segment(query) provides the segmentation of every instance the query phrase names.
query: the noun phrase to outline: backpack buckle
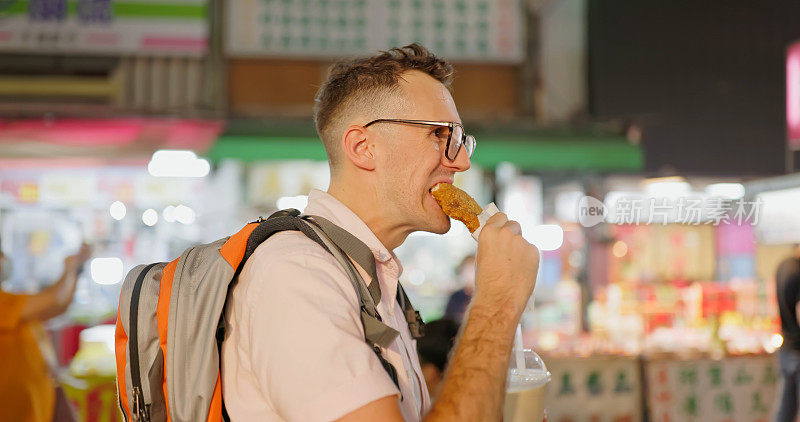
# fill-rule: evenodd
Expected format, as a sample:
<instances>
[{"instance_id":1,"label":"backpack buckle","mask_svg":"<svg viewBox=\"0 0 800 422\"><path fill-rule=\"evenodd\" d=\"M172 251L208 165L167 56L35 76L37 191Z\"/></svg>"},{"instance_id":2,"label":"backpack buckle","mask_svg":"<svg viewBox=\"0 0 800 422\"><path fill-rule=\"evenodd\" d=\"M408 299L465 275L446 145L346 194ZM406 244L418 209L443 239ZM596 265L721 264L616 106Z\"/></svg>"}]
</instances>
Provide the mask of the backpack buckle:
<instances>
[{"instance_id":1,"label":"backpack buckle","mask_svg":"<svg viewBox=\"0 0 800 422\"><path fill-rule=\"evenodd\" d=\"M405 311L406 315L406 318L411 336L415 339L423 338L425 334L425 324L418 311L411 309Z\"/></svg>"},{"instance_id":2,"label":"backpack buckle","mask_svg":"<svg viewBox=\"0 0 800 422\"><path fill-rule=\"evenodd\" d=\"M149 409L149 405L145 405L143 402L143 396L141 390L138 386L134 386L132 390L133 399L132 406L133 415L140 421L146 422L150 421Z\"/></svg>"}]
</instances>

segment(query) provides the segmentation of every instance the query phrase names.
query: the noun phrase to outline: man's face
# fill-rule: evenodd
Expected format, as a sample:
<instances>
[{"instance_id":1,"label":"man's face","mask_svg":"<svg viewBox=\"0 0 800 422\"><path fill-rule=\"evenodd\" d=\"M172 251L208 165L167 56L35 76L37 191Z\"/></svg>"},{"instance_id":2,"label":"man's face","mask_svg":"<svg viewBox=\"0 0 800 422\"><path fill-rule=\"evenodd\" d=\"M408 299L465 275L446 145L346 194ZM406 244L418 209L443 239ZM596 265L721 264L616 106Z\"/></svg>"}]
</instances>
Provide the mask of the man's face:
<instances>
[{"instance_id":1,"label":"man's face","mask_svg":"<svg viewBox=\"0 0 800 422\"><path fill-rule=\"evenodd\" d=\"M446 139L441 139L441 130L434 126L423 126L391 123L372 126L381 139L375 145L382 152L376 155L377 172L379 188L378 193L386 207L386 212L393 221L414 231L422 230L442 234L449 230L450 222L428 190L439 182L452 183L455 172L466 171L470 166L470 161L464 147L459 152L454 162L445 158ZM401 108L390 111L383 118L392 118L452 122L461 122L451 95L441 83L428 75L418 71L411 71L404 74L400 82L406 101Z\"/></svg>"}]
</instances>

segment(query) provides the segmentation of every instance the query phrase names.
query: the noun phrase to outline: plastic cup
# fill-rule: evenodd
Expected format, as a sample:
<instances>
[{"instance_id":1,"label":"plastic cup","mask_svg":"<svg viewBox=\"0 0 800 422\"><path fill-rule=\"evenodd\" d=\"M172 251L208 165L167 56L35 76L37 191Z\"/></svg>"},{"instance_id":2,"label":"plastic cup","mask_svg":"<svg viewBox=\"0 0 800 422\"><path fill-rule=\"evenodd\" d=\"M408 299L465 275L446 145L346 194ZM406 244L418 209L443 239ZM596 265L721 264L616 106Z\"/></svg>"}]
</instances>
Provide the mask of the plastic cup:
<instances>
[{"instance_id":1,"label":"plastic cup","mask_svg":"<svg viewBox=\"0 0 800 422\"><path fill-rule=\"evenodd\" d=\"M540 421L544 420L546 388L551 376L541 358L536 353L529 349L523 349L525 368L518 368L517 360L512 357L507 378L503 417L504 422L524 422ZM511 356L516 356L517 351L513 350Z\"/></svg>"}]
</instances>

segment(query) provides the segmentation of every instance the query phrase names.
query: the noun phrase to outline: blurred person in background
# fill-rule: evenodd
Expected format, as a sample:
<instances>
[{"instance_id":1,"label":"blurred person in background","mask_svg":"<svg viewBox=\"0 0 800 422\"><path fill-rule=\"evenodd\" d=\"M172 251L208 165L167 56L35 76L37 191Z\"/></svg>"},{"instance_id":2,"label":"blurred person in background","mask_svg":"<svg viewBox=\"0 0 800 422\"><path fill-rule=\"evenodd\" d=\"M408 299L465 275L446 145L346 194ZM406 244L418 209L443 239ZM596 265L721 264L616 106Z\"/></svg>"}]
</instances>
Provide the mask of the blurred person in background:
<instances>
[{"instance_id":1,"label":"blurred person in background","mask_svg":"<svg viewBox=\"0 0 800 422\"><path fill-rule=\"evenodd\" d=\"M90 256L90 248L84 243L77 254L69 256L64 260L64 270L58 281L36 294L12 294L0 289L0 365L0 419L10 421L43 422L63 417L62 412L54 412L55 406L61 407L65 402L56 399L56 381L52 379L54 364L52 348L41 323L66 311L72 301L79 273L85 262ZM0 266L9 266L0 246Z\"/></svg>"},{"instance_id":2,"label":"blurred person in background","mask_svg":"<svg viewBox=\"0 0 800 422\"><path fill-rule=\"evenodd\" d=\"M447 304L444 316L458 323L462 321L466 310L473 295L475 283L475 255L471 254L466 256L456 268L456 273L458 284L461 288L450 295Z\"/></svg>"},{"instance_id":3,"label":"blurred person in background","mask_svg":"<svg viewBox=\"0 0 800 422\"><path fill-rule=\"evenodd\" d=\"M776 276L776 291L783 338L783 343L779 353L780 369L782 377L782 391L779 395L779 407L775 417L776 422L793 422L796 418L800 401L800 244L795 244L791 256L782 261L778 268Z\"/></svg>"},{"instance_id":4,"label":"blurred person in background","mask_svg":"<svg viewBox=\"0 0 800 422\"><path fill-rule=\"evenodd\" d=\"M425 324L425 335L417 341L417 347L421 367L431 399L435 401L438 397L450 353L454 344L459 328L459 324L448 318L441 319L432 321Z\"/></svg>"}]
</instances>

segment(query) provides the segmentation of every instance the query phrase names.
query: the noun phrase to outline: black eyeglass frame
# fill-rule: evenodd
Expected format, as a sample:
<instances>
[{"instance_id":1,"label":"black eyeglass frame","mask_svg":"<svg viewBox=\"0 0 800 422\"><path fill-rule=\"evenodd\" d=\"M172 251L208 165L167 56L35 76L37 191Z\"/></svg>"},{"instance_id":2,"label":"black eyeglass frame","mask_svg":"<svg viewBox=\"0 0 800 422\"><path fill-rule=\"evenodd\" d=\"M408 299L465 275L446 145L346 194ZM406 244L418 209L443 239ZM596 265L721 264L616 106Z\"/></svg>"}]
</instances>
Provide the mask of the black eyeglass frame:
<instances>
[{"instance_id":1,"label":"black eyeglass frame","mask_svg":"<svg viewBox=\"0 0 800 422\"><path fill-rule=\"evenodd\" d=\"M419 120L396 119L376 119L363 125L365 128L376 123L395 123L410 124L428 126L434 126L449 127L450 130L446 144L445 151L445 157L454 162L463 145L467 153L469 158L471 158L477 146L477 141L473 135L468 135L464 129L463 124L456 122L435 121ZM461 130L461 138L458 147L452 157L448 153L455 127L459 127ZM468 139L472 139L472 149L470 150L466 142Z\"/></svg>"}]
</instances>

